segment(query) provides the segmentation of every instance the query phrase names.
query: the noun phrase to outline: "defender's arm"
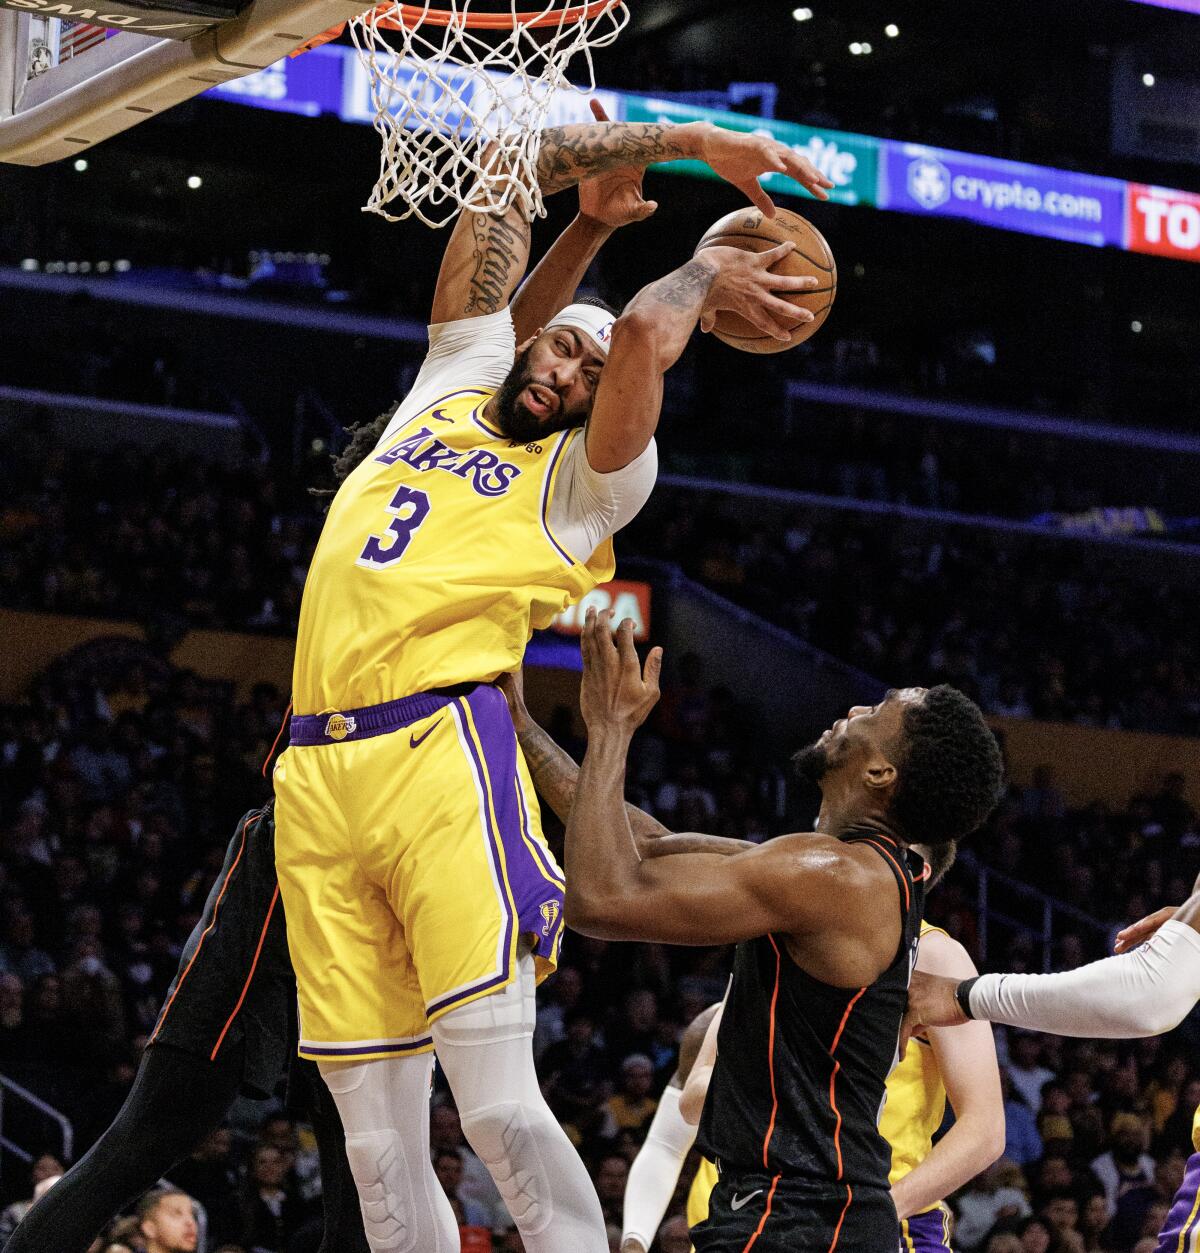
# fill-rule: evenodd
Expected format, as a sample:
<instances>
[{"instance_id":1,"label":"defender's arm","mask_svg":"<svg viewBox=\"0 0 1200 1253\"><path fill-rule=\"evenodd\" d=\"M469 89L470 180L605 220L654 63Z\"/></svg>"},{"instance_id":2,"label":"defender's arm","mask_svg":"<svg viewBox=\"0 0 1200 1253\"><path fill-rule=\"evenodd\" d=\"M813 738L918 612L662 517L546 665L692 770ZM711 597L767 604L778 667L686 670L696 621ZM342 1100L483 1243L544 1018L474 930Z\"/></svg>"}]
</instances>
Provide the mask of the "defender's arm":
<instances>
[{"instance_id":1,"label":"defender's arm","mask_svg":"<svg viewBox=\"0 0 1200 1253\"><path fill-rule=\"evenodd\" d=\"M500 676L498 684L505 694L519 743L539 795L563 823L567 822L575 794L580 767L530 715L524 702L522 673L518 671ZM694 833L673 833L650 814L626 802L625 809L640 857L655 857L684 852L706 851L727 856L739 850L757 847L753 843L732 838Z\"/></svg>"},{"instance_id":2,"label":"defender's arm","mask_svg":"<svg viewBox=\"0 0 1200 1253\"><path fill-rule=\"evenodd\" d=\"M683 944L718 944L735 942L773 932L802 933L829 928L845 929L847 918L866 917L865 905L880 882L855 851L823 836L784 837L725 858L702 852L640 860L623 802L626 757L631 736L657 700L661 650L651 650L643 675L633 644L631 621L622 622L615 644L609 626L610 614L589 612L583 636L584 678L581 698L590 738L566 828L566 920L577 931L604 939L638 939Z\"/></svg>"}]
</instances>

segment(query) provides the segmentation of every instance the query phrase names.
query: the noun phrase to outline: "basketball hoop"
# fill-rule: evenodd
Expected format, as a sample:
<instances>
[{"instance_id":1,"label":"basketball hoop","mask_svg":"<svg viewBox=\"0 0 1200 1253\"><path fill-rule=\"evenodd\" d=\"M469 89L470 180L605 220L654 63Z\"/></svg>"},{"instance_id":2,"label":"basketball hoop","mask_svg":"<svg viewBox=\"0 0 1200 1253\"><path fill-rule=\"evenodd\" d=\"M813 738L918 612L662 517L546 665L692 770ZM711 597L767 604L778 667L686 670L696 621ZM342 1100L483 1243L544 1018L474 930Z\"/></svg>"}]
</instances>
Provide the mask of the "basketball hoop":
<instances>
[{"instance_id":1,"label":"basketball hoop","mask_svg":"<svg viewBox=\"0 0 1200 1253\"><path fill-rule=\"evenodd\" d=\"M414 215L429 226L442 227L462 209L495 215L518 201L530 217L545 215L535 174L542 129L557 90L590 91L596 87L591 51L612 44L630 16L623 0L592 0L584 4L543 0L539 9L519 11L518 0L491 0L454 0L412 4L389 1L351 20L349 29L370 84L375 129L382 139L380 175L364 209L396 222ZM578 53L585 58L586 78L577 89L567 78L567 66ZM402 213L388 211L398 201L404 206Z\"/></svg>"}]
</instances>

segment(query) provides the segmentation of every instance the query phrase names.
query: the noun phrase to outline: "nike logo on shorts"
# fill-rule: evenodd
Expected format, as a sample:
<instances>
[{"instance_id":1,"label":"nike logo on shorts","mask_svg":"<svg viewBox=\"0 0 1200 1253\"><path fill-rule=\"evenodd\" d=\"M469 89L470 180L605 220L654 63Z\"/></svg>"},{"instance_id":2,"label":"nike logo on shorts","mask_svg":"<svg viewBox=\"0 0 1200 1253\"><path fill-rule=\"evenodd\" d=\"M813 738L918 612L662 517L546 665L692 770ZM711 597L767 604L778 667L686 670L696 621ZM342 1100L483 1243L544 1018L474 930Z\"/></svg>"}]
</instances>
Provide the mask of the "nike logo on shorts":
<instances>
[{"instance_id":1,"label":"nike logo on shorts","mask_svg":"<svg viewBox=\"0 0 1200 1253\"><path fill-rule=\"evenodd\" d=\"M428 738L440 723L441 719L440 717L435 723L426 730L420 737L416 737L410 734L410 747L415 749Z\"/></svg>"},{"instance_id":2,"label":"nike logo on shorts","mask_svg":"<svg viewBox=\"0 0 1200 1253\"><path fill-rule=\"evenodd\" d=\"M758 1189L743 1197L739 1197L735 1194L730 1203L730 1209L736 1212L741 1209L755 1197L761 1194L764 1189Z\"/></svg>"}]
</instances>

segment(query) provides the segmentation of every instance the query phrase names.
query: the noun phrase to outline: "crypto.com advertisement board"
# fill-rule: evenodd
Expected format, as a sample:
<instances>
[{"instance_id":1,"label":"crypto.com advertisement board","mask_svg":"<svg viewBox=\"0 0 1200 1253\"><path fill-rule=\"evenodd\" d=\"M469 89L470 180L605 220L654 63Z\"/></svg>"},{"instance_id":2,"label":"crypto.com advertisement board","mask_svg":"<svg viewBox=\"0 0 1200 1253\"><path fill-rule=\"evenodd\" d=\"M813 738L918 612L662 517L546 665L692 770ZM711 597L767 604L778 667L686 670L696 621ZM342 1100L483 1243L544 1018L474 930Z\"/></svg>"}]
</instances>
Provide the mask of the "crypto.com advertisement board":
<instances>
[{"instance_id":1,"label":"crypto.com advertisement board","mask_svg":"<svg viewBox=\"0 0 1200 1253\"><path fill-rule=\"evenodd\" d=\"M960 218L1003 229L1097 246L1123 246L1125 226L1125 184L1117 180L918 145L888 142L883 163L879 203L881 207L917 214Z\"/></svg>"}]
</instances>

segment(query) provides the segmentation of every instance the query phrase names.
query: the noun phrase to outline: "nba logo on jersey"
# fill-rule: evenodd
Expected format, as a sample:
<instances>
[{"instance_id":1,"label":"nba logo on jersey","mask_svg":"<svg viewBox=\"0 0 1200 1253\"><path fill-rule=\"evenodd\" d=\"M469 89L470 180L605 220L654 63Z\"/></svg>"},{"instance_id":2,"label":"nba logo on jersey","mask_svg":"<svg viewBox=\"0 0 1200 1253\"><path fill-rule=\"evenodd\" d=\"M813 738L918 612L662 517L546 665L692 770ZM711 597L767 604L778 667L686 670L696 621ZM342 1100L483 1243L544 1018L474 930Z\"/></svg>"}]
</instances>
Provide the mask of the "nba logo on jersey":
<instances>
[{"instance_id":1,"label":"nba logo on jersey","mask_svg":"<svg viewBox=\"0 0 1200 1253\"><path fill-rule=\"evenodd\" d=\"M549 901L542 904L539 911L544 920L544 925L541 933L546 936L550 936L560 915L560 904L556 901Z\"/></svg>"},{"instance_id":2,"label":"nba logo on jersey","mask_svg":"<svg viewBox=\"0 0 1200 1253\"><path fill-rule=\"evenodd\" d=\"M334 713L329 718L325 727L325 734L328 738L338 741L345 739L347 735L352 734L356 728L356 721L354 717L347 717L339 713Z\"/></svg>"}]
</instances>

